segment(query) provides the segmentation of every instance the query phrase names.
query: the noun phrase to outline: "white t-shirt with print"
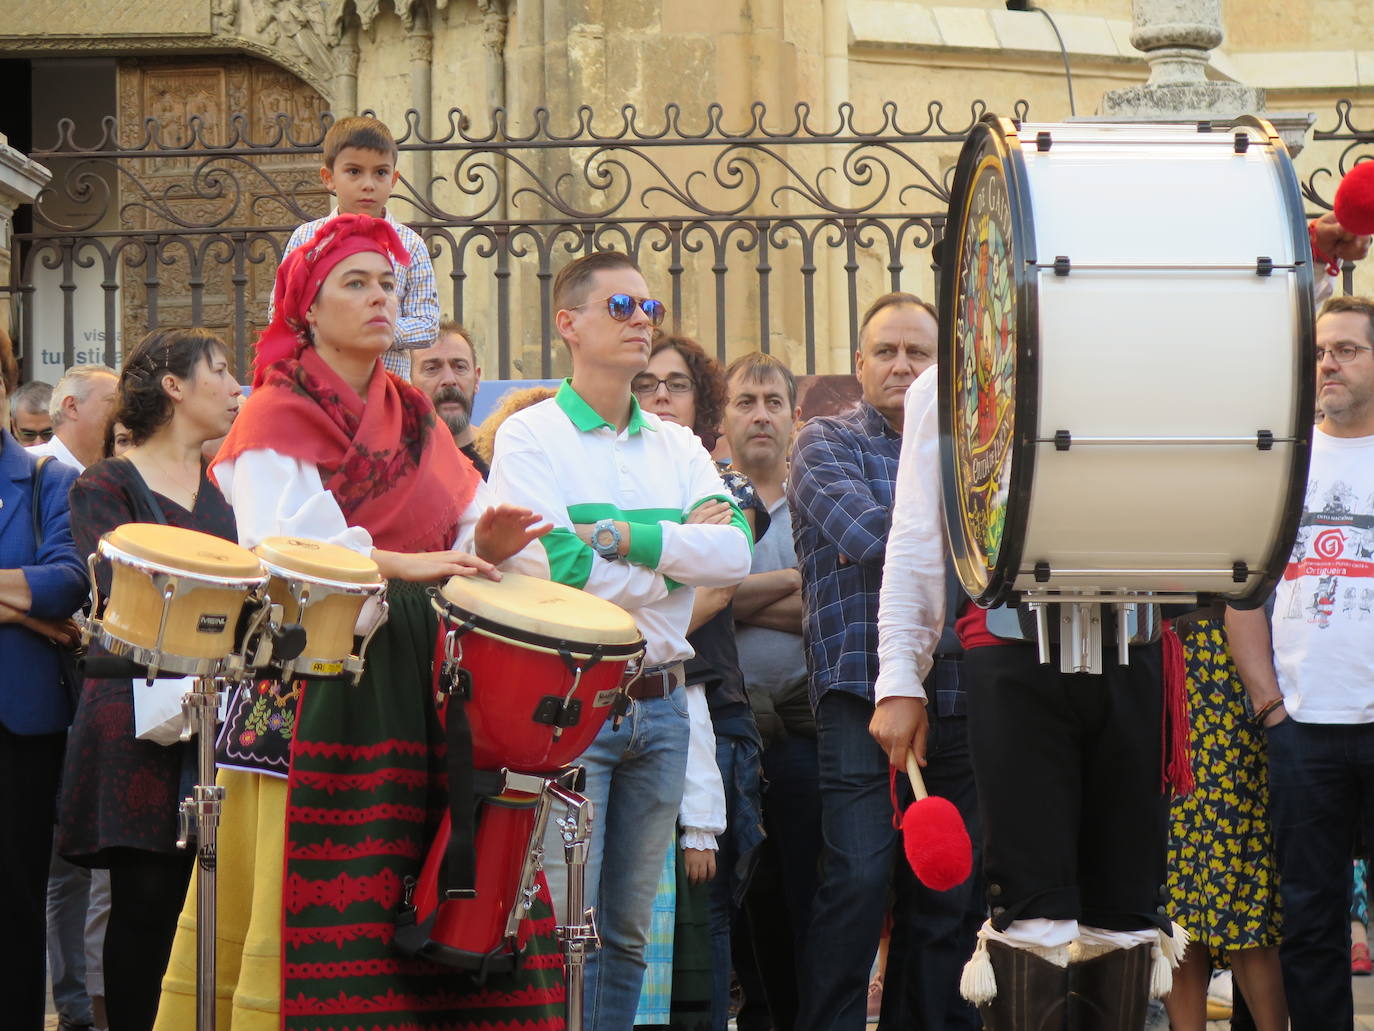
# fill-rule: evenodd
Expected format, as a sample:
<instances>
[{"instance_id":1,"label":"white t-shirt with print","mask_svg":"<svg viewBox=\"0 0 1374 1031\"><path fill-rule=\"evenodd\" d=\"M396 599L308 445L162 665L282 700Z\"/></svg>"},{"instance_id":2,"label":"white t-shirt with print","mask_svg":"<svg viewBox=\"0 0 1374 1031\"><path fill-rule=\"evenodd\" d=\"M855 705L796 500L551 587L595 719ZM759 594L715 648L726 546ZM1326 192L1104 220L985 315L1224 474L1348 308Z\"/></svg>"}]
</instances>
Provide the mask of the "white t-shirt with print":
<instances>
[{"instance_id":1,"label":"white t-shirt with print","mask_svg":"<svg viewBox=\"0 0 1374 1031\"><path fill-rule=\"evenodd\" d=\"M1276 594L1273 618L1274 661L1287 712L1297 720L1311 723L1350 724L1374 722L1374 436L1347 438L1330 436L1318 429L1314 434L1310 472L1298 538Z\"/></svg>"}]
</instances>

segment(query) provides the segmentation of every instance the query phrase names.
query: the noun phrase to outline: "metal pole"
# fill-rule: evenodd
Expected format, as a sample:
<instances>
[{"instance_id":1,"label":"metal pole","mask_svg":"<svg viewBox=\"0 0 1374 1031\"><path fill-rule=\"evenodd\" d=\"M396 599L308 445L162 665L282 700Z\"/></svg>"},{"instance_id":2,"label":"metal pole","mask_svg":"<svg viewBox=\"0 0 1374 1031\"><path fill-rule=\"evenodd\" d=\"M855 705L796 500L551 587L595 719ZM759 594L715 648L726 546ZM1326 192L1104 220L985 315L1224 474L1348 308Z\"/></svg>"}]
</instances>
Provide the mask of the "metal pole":
<instances>
[{"instance_id":1,"label":"metal pole","mask_svg":"<svg viewBox=\"0 0 1374 1031\"><path fill-rule=\"evenodd\" d=\"M567 925L558 928L558 933L566 957L566 990L567 998L566 1031L583 1031L584 1021L583 1007L584 967L586 954L600 946L593 911L585 907L585 867L589 850L593 817L593 804L587 799L556 784L552 784L549 791L567 807L567 815L556 822L563 840L567 873Z\"/></svg>"},{"instance_id":2,"label":"metal pole","mask_svg":"<svg viewBox=\"0 0 1374 1031\"><path fill-rule=\"evenodd\" d=\"M183 699L187 732L197 736L198 780L191 795L181 803L179 847L187 848L193 824L197 841L197 981L196 1031L214 1031L216 1023L217 835L224 790L215 784L215 737L219 695L215 679L201 676L196 681L194 690Z\"/></svg>"}]
</instances>

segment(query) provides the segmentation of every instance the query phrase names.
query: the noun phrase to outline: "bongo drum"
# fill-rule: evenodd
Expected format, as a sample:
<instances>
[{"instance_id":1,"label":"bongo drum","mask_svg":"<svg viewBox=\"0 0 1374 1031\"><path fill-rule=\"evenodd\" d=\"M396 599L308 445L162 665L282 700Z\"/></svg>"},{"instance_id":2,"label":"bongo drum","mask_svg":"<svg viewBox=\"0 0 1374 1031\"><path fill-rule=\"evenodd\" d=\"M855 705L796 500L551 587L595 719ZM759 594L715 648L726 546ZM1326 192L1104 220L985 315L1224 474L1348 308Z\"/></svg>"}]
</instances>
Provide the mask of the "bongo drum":
<instances>
[{"instance_id":1,"label":"bongo drum","mask_svg":"<svg viewBox=\"0 0 1374 1031\"><path fill-rule=\"evenodd\" d=\"M949 241L940 297L939 412L946 525L960 581L974 601L1134 603L1217 597L1244 608L1262 603L1283 569L1297 530L1311 440L1314 390L1312 276L1308 235L1296 176L1283 143L1268 122L1246 118L1226 132L1193 125L1023 124L988 115L974 128L960 155L951 200Z\"/></svg>"},{"instance_id":2,"label":"bongo drum","mask_svg":"<svg viewBox=\"0 0 1374 1031\"><path fill-rule=\"evenodd\" d=\"M219 537L188 529L151 523L128 523L106 533L98 543L97 555L109 561L112 570L111 587L101 620L91 621L100 641L110 651L147 667L150 679L159 669L195 676L209 676L227 670L237 649L240 616L247 601L261 591L267 580L260 562L251 552ZM94 585L96 556L91 556L89 567Z\"/></svg>"},{"instance_id":3,"label":"bongo drum","mask_svg":"<svg viewBox=\"0 0 1374 1031\"><path fill-rule=\"evenodd\" d=\"M444 673L457 681L471 725L475 769L508 768L537 773L552 772L575 760L591 743L623 693L622 683L628 662L642 655L645 646L634 619L618 606L572 587L508 572L499 583L478 577L452 577L432 599L441 621L439 646Z\"/></svg>"},{"instance_id":4,"label":"bongo drum","mask_svg":"<svg viewBox=\"0 0 1374 1031\"><path fill-rule=\"evenodd\" d=\"M284 680L296 675L321 677L339 675L347 671L359 678L367 645L385 618L385 608L367 631L357 654L353 654L354 631L365 604L372 598L383 599L386 587L375 562L356 551L326 542L292 537L273 537L264 540L253 550L269 575L267 590L271 603L282 607L282 623L297 623L305 630L306 642L302 655L282 665Z\"/></svg>"}]
</instances>

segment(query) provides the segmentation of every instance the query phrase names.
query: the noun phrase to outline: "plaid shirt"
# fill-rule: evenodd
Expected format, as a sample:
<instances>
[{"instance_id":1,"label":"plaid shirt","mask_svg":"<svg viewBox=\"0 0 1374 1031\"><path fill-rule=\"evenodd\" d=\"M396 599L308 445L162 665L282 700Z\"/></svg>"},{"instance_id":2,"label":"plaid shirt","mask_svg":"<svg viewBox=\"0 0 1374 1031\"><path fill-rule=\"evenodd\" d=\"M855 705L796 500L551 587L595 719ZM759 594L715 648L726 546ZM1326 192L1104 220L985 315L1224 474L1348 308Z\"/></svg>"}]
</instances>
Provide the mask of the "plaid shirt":
<instances>
[{"instance_id":1,"label":"plaid shirt","mask_svg":"<svg viewBox=\"0 0 1374 1031\"><path fill-rule=\"evenodd\" d=\"M802 572L805 615L803 630L813 709L826 691L840 690L872 700L877 670L877 625L879 594L891 514L901 437L872 405L863 402L845 415L810 419L799 435L792 455L786 491L792 515L795 546Z\"/></svg>"},{"instance_id":2,"label":"plaid shirt","mask_svg":"<svg viewBox=\"0 0 1374 1031\"><path fill-rule=\"evenodd\" d=\"M395 343L383 356L384 367L402 378L410 379L410 364L409 349L430 347L437 337L440 318L436 278L426 245L416 232L387 213L385 217L394 227L410 255L410 266L395 268L399 306ZM336 208L327 216L299 226L292 234L283 252L283 259L294 249L308 242L325 222L338 213Z\"/></svg>"}]
</instances>

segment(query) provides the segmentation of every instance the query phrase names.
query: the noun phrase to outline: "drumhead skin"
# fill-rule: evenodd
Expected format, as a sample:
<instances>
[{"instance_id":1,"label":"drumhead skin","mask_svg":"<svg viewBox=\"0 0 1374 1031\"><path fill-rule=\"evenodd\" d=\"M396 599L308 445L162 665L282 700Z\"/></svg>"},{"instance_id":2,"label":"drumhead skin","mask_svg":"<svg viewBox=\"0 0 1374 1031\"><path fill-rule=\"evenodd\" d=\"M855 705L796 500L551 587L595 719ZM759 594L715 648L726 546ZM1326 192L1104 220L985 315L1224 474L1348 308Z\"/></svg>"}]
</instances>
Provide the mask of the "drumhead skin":
<instances>
[{"instance_id":1,"label":"drumhead skin","mask_svg":"<svg viewBox=\"0 0 1374 1031\"><path fill-rule=\"evenodd\" d=\"M225 578L260 579L263 574L261 564L251 551L216 536L185 528L149 523L127 523L109 531L103 538L113 547L135 558L195 574L202 574Z\"/></svg>"},{"instance_id":2,"label":"drumhead skin","mask_svg":"<svg viewBox=\"0 0 1374 1031\"><path fill-rule=\"evenodd\" d=\"M281 536L265 538L254 550L263 561L281 569L299 573L311 578L362 584L376 584L380 579L378 567L370 558L354 550L330 543L309 539Z\"/></svg>"},{"instance_id":3,"label":"drumhead skin","mask_svg":"<svg viewBox=\"0 0 1374 1031\"><path fill-rule=\"evenodd\" d=\"M939 406L945 514L956 570L967 593L984 607L1024 596L1146 594L1221 598L1241 608L1263 603L1287 560L1301 511L1312 432L1315 376L1310 247L1297 179L1282 142L1269 124L1253 118L1216 133L1191 125L1085 123L1020 125L989 115L971 131L956 168L940 297Z\"/></svg>"},{"instance_id":4,"label":"drumhead skin","mask_svg":"<svg viewBox=\"0 0 1374 1031\"><path fill-rule=\"evenodd\" d=\"M522 636L608 647L619 651L632 652L641 646L641 637L635 620L620 607L586 592L543 579L507 572L499 582L480 577L451 577L439 594L449 609L472 619L477 630L501 635L507 628Z\"/></svg>"},{"instance_id":5,"label":"drumhead skin","mask_svg":"<svg viewBox=\"0 0 1374 1031\"><path fill-rule=\"evenodd\" d=\"M938 357L941 447L945 513L955 566L965 590L980 604L994 604L1007 592L1012 570L1018 568L1029 484L1035 456L1018 436L1017 414L1032 406L1036 388L1035 349L1028 344L1034 334L1035 294L1025 270L1026 255L1035 253L1035 241L1024 167L1012 122L990 116L975 126L961 153L951 198L946 270L942 278Z\"/></svg>"}]
</instances>

